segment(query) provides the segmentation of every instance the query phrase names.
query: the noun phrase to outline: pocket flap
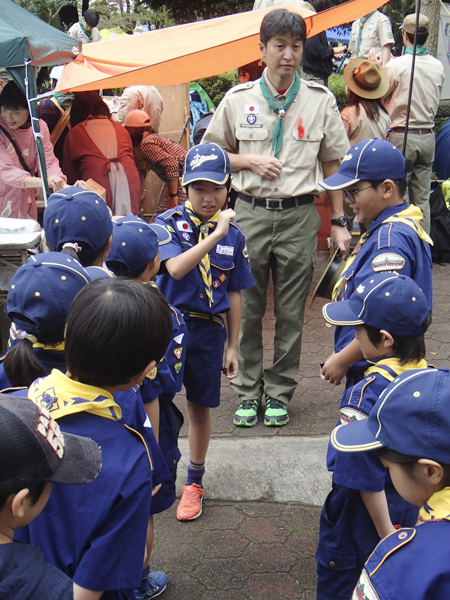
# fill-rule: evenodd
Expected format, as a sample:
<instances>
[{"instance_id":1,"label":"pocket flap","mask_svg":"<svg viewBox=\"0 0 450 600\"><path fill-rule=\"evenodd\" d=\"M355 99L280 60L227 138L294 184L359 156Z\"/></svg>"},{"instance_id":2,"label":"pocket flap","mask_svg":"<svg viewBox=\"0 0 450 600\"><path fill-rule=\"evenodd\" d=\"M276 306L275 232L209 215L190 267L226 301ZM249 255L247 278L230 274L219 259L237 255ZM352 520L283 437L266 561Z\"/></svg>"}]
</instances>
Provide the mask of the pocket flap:
<instances>
[{"instance_id":1,"label":"pocket flap","mask_svg":"<svg viewBox=\"0 0 450 600\"><path fill-rule=\"evenodd\" d=\"M294 138L298 141L309 142L319 142L324 138L323 130L319 129L308 129L306 126L304 129L304 133L303 137L300 137L297 128L292 130L292 134Z\"/></svg>"},{"instance_id":2,"label":"pocket flap","mask_svg":"<svg viewBox=\"0 0 450 600\"><path fill-rule=\"evenodd\" d=\"M263 128L244 128L236 130L236 138L240 141L250 141L248 140L261 141L266 140L268 136L268 130Z\"/></svg>"}]
</instances>

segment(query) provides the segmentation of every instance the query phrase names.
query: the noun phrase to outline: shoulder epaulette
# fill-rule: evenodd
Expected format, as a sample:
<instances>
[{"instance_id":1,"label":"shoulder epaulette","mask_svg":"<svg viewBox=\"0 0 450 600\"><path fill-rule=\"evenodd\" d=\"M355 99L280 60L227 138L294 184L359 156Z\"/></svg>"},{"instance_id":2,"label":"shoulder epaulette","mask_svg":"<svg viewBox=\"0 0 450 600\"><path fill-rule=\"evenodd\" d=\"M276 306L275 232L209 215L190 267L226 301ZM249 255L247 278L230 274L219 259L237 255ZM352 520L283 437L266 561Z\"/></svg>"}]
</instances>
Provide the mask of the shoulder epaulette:
<instances>
[{"instance_id":1,"label":"shoulder epaulette","mask_svg":"<svg viewBox=\"0 0 450 600\"><path fill-rule=\"evenodd\" d=\"M230 225L231 225L239 231L244 237L245 234L244 233L238 224L234 222L231 222Z\"/></svg>"},{"instance_id":2,"label":"shoulder epaulette","mask_svg":"<svg viewBox=\"0 0 450 600\"><path fill-rule=\"evenodd\" d=\"M227 92L226 95L227 96L239 91L246 90L247 90L253 87L255 83L259 84L259 80L255 80L257 81L250 81L246 83L236 85Z\"/></svg>"},{"instance_id":3,"label":"shoulder epaulette","mask_svg":"<svg viewBox=\"0 0 450 600\"><path fill-rule=\"evenodd\" d=\"M392 533L382 540L379 543L365 565L365 569L371 578L376 572L391 555L399 549L410 542L416 534L416 528L402 528Z\"/></svg>"},{"instance_id":4,"label":"shoulder epaulette","mask_svg":"<svg viewBox=\"0 0 450 600\"><path fill-rule=\"evenodd\" d=\"M5 360L6 354L1 357L0 358L0 362L3 362Z\"/></svg>"},{"instance_id":5,"label":"shoulder epaulette","mask_svg":"<svg viewBox=\"0 0 450 600\"><path fill-rule=\"evenodd\" d=\"M167 212L162 214L161 217L165 220L166 220L173 215L176 214L180 216L183 216L183 214L180 210L176 209ZM168 216L165 216L166 215Z\"/></svg>"},{"instance_id":6,"label":"shoulder epaulette","mask_svg":"<svg viewBox=\"0 0 450 600\"><path fill-rule=\"evenodd\" d=\"M28 388L24 386L21 386L17 387L11 387L0 390L0 393L7 394L14 391L23 390L28 390Z\"/></svg>"}]
</instances>

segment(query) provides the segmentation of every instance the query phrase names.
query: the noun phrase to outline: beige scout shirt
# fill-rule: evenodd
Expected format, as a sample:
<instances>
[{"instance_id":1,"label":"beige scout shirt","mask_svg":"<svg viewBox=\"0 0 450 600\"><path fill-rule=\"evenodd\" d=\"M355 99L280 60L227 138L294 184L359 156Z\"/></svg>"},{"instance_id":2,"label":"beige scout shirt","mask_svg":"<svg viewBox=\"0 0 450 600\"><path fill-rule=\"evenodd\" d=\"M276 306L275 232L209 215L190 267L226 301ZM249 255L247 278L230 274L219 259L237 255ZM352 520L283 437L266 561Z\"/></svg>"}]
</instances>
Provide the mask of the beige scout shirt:
<instances>
[{"instance_id":1,"label":"beige scout shirt","mask_svg":"<svg viewBox=\"0 0 450 600\"><path fill-rule=\"evenodd\" d=\"M382 48L387 44L393 45L394 42L391 25L389 18L380 12L376 10L363 25L360 45L358 54L356 56L358 39L360 27L360 19L353 22L351 33L350 41L348 49L354 57L363 58L367 59L371 48L375 46L377 57L381 54Z\"/></svg>"},{"instance_id":2,"label":"beige scout shirt","mask_svg":"<svg viewBox=\"0 0 450 600\"><path fill-rule=\"evenodd\" d=\"M351 147L359 141L372 138L376 138L385 140L390 126L390 119L388 114L382 110L379 111L378 120L374 121L369 118L363 105L359 106L359 115L357 109L358 108L355 104L354 106L348 106L341 111L341 116Z\"/></svg>"},{"instance_id":3,"label":"beige scout shirt","mask_svg":"<svg viewBox=\"0 0 450 600\"><path fill-rule=\"evenodd\" d=\"M347 137L339 113L334 95L326 88L313 82L301 80L300 91L287 111L284 121L283 143L279 159L283 164L281 174L272 181L264 179L249 169L245 169L233 174L233 186L236 190L256 197L285 198L307 194L322 195L323 191L318 184L323 178L319 161L329 161L343 158L349 148ZM226 95L218 107L202 141L207 142L214 142L224 147L226 151L236 154L248 154L271 155L273 134L277 117L261 92L259 80L234 87ZM267 79L268 86L279 106L283 104L285 96L280 96Z\"/></svg>"},{"instance_id":4,"label":"beige scout shirt","mask_svg":"<svg viewBox=\"0 0 450 600\"><path fill-rule=\"evenodd\" d=\"M103 39L99 32L99 30L95 27L90 31L92 38L93 39L89 39L85 34L81 28L81 27L78 21L77 23L73 24L68 31L68 35L78 40L83 44L88 43L102 41Z\"/></svg>"},{"instance_id":5,"label":"beige scout shirt","mask_svg":"<svg viewBox=\"0 0 450 600\"><path fill-rule=\"evenodd\" d=\"M117 114L117 122L122 123L127 113L132 110L139 109L143 110L149 115L152 128L157 134L159 131L159 127L163 110L163 102L160 92L153 86L130 86L124 90L120 99L120 105Z\"/></svg>"},{"instance_id":6,"label":"beige scout shirt","mask_svg":"<svg viewBox=\"0 0 450 600\"><path fill-rule=\"evenodd\" d=\"M438 108L444 77L444 69L442 63L431 55L416 56L409 125L410 128L433 128L435 116ZM391 119L391 127L405 127L412 59L412 54L406 54L388 62L385 68L389 76L390 85L384 100L385 107Z\"/></svg>"}]
</instances>

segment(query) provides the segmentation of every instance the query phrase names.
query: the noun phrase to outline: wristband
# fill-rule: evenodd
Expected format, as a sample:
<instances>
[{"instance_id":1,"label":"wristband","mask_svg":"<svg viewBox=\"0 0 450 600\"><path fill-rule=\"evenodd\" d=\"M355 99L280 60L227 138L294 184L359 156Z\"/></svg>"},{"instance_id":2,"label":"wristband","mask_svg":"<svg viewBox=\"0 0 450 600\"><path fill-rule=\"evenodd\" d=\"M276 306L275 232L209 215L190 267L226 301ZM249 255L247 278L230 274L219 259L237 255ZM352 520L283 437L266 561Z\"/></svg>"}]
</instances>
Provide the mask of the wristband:
<instances>
[{"instance_id":1,"label":"wristband","mask_svg":"<svg viewBox=\"0 0 450 600\"><path fill-rule=\"evenodd\" d=\"M178 193L173 194L169 193L169 196L172 197L177 197L178 195Z\"/></svg>"}]
</instances>

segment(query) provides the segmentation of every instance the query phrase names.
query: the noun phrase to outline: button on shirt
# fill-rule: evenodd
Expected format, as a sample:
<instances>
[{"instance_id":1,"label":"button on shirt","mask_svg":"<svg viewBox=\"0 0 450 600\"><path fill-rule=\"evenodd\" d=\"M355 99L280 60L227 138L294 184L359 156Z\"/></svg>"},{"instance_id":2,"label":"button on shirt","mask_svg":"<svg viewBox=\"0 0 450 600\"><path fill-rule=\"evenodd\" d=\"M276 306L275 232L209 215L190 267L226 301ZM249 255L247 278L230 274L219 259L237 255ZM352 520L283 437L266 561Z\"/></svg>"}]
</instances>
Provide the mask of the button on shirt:
<instances>
[{"instance_id":1,"label":"button on shirt","mask_svg":"<svg viewBox=\"0 0 450 600\"><path fill-rule=\"evenodd\" d=\"M409 121L409 128L423 128L430 129L434 127L434 121L438 107L444 78L444 69L442 63L431 55L416 56L414 78ZM391 119L391 127L405 127L409 91L412 55L407 54L388 62L385 68L389 78L389 89L384 99L386 108Z\"/></svg>"},{"instance_id":2,"label":"button on shirt","mask_svg":"<svg viewBox=\"0 0 450 600\"><path fill-rule=\"evenodd\" d=\"M375 13L369 17L363 25L358 55L357 50L361 19L357 19L352 26L350 42L348 48L349 52L356 57L367 59L370 49L374 46L378 58L381 53L382 49L386 44L394 45L394 42L391 25L389 18L380 12L375 10Z\"/></svg>"},{"instance_id":3,"label":"button on shirt","mask_svg":"<svg viewBox=\"0 0 450 600\"><path fill-rule=\"evenodd\" d=\"M231 223L227 235L209 252L211 268L213 295L214 302L210 307L198 265L178 281L173 278L167 273L159 274L157 280L157 286L171 304L191 310L214 315L228 311L230 307L228 292L246 289L254 285L248 260L244 235L242 231L236 223ZM173 239L168 243L160 246L161 262L179 255L197 244L199 231L189 219L184 206L164 212L155 222L168 227Z\"/></svg>"},{"instance_id":4,"label":"button on shirt","mask_svg":"<svg viewBox=\"0 0 450 600\"><path fill-rule=\"evenodd\" d=\"M279 158L284 165L280 174L274 181L267 180L247 169L233 173L233 187L238 191L257 197L287 198L306 194L323 195L319 183L323 178L319 161L330 161L342 158L349 148L347 137L341 121L335 97L329 90L318 84L301 80L299 92L286 113L284 120L283 144ZM277 118L273 110L263 95L258 80L237 86L229 91L215 113L202 142L214 142L224 147L226 151L235 154L249 154L272 155L272 140ZM282 106L285 96L278 93L266 77L267 85L278 106Z\"/></svg>"}]
</instances>

